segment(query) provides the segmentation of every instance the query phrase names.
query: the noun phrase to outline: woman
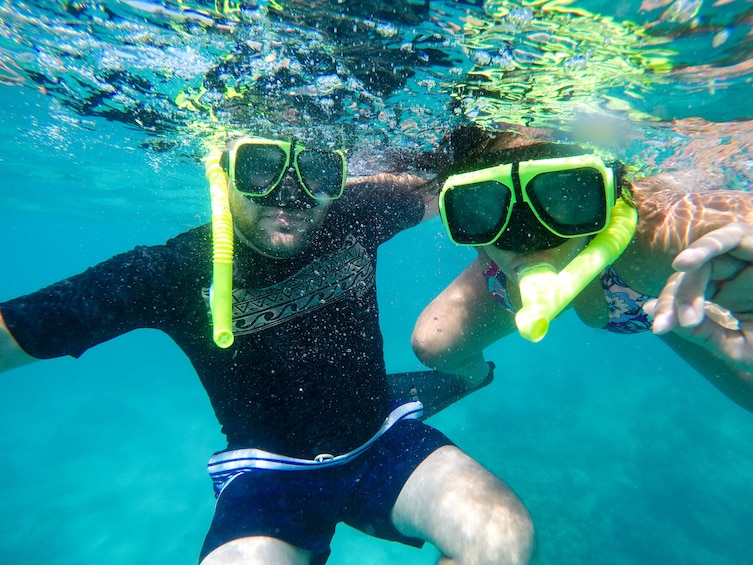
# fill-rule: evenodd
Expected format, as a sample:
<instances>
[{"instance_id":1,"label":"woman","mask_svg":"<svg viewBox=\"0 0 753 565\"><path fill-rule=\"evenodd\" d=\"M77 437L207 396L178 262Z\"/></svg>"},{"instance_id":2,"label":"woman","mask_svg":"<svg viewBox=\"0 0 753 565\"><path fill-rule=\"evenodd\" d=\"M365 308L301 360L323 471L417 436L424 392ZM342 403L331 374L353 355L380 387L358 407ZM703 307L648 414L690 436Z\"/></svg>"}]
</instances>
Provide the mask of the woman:
<instances>
[{"instance_id":1,"label":"woman","mask_svg":"<svg viewBox=\"0 0 753 565\"><path fill-rule=\"evenodd\" d=\"M422 313L413 332L413 348L423 363L441 370L465 375L470 386L483 380L489 370L483 359L483 349L516 330L516 314L524 304L526 313L560 294L566 297L560 306L572 307L585 324L619 333L635 333L651 330L733 401L753 412L753 237L753 195L743 191L717 190L692 193L676 188L676 178L668 174L627 182L622 164L607 162L578 146L538 141L514 132L488 137L472 129L455 136L455 159L440 197L442 217L451 239L461 245L475 245L479 255ZM593 279L583 278L582 287L558 288L564 278L551 275L581 261L591 240L608 239L619 214L630 216L632 208L638 212L634 235L625 239L626 248L609 264L597 265ZM519 313L517 320L522 334L537 341L545 331L548 319L539 318L538 335ZM529 291L529 274L539 269L550 273L542 290Z\"/></svg>"}]
</instances>

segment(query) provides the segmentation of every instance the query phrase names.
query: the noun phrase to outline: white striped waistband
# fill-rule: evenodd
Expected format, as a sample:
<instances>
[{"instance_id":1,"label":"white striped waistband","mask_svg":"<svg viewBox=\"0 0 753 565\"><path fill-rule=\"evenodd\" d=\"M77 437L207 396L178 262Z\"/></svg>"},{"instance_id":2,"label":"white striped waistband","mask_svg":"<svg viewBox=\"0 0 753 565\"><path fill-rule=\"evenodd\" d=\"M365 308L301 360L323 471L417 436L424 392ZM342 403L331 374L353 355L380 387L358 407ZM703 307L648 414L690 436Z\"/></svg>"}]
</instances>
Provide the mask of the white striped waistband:
<instances>
[{"instance_id":1,"label":"white striped waistband","mask_svg":"<svg viewBox=\"0 0 753 565\"><path fill-rule=\"evenodd\" d=\"M215 487L218 492L228 480L245 471L253 469L282 470L306 470L322 468L344 464L364 452L396 423L402 420L411 419L419 419L423 413L423 404L419 401L411 401L397 407L391 412L377 432L366 443L347 453L339 455L325 454L319 454L313 459L306 459L284 456L253 448L221 451L213 454L208 463L207 468Z\"/></svg>"}]
</instances>

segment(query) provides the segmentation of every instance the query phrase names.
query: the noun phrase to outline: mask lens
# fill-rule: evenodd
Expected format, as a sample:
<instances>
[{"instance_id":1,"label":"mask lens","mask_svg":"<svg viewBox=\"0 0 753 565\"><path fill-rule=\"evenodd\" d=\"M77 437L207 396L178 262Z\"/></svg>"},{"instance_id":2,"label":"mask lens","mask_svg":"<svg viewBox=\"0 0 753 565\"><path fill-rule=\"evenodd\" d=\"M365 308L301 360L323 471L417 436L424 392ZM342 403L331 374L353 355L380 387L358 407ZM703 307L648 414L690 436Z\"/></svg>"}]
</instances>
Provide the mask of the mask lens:
<instances>
[{"instance_id":1,"label":"mask lens","mask_svg":"<svg viewBox=\"0 0 753 565\"><path fill-rule=\"evenodd\" d=\"M510 207L512 192L510 188L498 181L486 181L451 187L444 194L444 207L449 231L456 243L482 245L490 243L502 229L506 221Z\"/></svg>"},{"instance_id":2,"label":"mask lens","mask_svg":"<svg viewBox=\"0 0 753 565\"><path fill-rule=\"evenodd\" d=\"M254 144L246 143L237 148L235 158L235 169L234 174L236 189L244 194L253 195L263 195L272 189L278 183L284 172L287 161L286 153L278 146L270 144Z\"/></svg>"},{"instance_id":3,"label":"mask lens","mask_svg":"<svg viewBox=\"0 0 753 565\"><path fill-rule=\"evenodd\" d=\"M306 149L297 155L297 165L304 186L313 198L320 199L336 199L342 195L344 184L344 157L339 153L332 151L322 151Z\"/></svg>"},{"instance_id":4,"label":"mask lens","mask_svg":"<svg viewBox=\"0 0 753 565\"><path fill-rule=\"evenodd\" d=\"M597 232L605 227L607 210L606 194L603 177L598 170L591 168L580 168L571 170L542 173L533 178L526 187L527 194L535 211L546 224L560 234L566 236L575 236Z\"/></svg>"}]
</instances>

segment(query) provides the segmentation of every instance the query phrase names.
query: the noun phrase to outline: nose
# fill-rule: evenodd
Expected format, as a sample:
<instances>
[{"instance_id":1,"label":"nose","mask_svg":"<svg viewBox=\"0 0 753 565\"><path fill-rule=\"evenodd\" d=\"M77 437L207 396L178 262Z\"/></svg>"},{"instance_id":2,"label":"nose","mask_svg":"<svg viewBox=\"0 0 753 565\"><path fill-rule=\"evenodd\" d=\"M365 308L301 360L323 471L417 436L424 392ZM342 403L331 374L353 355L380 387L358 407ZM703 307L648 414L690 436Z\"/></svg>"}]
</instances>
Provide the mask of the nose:
<instances>
[{"instance_id":1,"label":"nose","mask_svg":"<svg viewBox=\"0 0 753 565\"><path fill-rule=\"evenodd\" d=\"M276 204L280 207L293 206L300 203L303 196L303 189L296 175L294 167L289 167L282 179L279 186L275 190L274 196Z\"/></svg>"}]
</instances>

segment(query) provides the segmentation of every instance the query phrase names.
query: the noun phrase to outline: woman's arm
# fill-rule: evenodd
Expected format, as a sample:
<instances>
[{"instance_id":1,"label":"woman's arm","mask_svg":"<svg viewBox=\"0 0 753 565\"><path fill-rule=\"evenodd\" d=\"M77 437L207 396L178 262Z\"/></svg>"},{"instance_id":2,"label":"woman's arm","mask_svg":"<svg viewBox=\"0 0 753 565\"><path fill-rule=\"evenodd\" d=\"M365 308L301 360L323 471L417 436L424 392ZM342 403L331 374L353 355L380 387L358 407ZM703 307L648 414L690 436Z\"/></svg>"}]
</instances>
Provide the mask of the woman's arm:
<instances>
[{"instance_id":1,"label":"woman's arm","mask_svg":"<svg viewBox=\"0 0 753 565\"><path fill-rule=\"evenodd\" d=\"M691 192L681 189L672 182L674 178L669 172L637 181L633 186L633 195L639 214L639 223L634 242L653 254L665 254L673 257L706 234L734 222L743 222L753 226L753 194L745 191L714 189L697 192ZM692 177L683 176L687 183Z\"/></svg>"},{"instance_id":2,"label":"woman's arm","mask_svg":"<svg viewBox=\"0 0 753 565\"><path fill-rule=\"evenodd\" d=\"M669 182L673 178L668 173L637 181L633 189L633 195L639 216L639 223L633 240L628 249L616 263L617 270L630 286L643 293L658 297L671 275L675 273L673 262L679 253L715 230L737 223L753 226L753 194L744 191L722 190L709 190L701 192L687 192ZM720 258L715 260L716 265L721 262Z\"/></svg>"},{"instance_id":3,"label":"woman's arm","mask_svg":"<svg viewBox=\"0 0 753 565\"><path fill-rule=\"evenodd\" d=\"M660 270L655 267L647 292L660 297L644 305L644 309L654 317L653 331L687 362L731 399L749 411L753 410L753 194L741 191L717 190L695 193L684 193L675 189L646 190L647 184L635 191L641 222L636 239L645 267L649 267L653 259ZM672 259L669 277L663 271L668 256ZM662 289L655 292L663 277Z\"/></svg>"},{"instance_id":4,"label":"woman's arm","mask_svg":"<svg viewBox=\"0 0 753 565\"><path fill-rule=\"evenodd\" d=\"M653 332L658 335L713 384L733 400L748 410L753 410L753 226L738 222L708 233L678 255L673 265L682 271L672 274L657 300L643 306L654 318Z\"/></svg>"},{"instance_id":5,"label":"woman's arm","mask_svg":"<svg viewBox=\"0 0 753 565\"><path fill-rule=\"evenodd\" d=\"M468 379L467 386L475 386L487 376L489 369L483 358L483 349L515 330L514 317L498 305L487 290L483 274L484 267L477 258L444 290L431 302L418 318L412 336L412 346L418 358L426 365L444 372L462 375Z\"/></svg>"},{"instance_id":6,"label":"woman's arm","mask_svg":"<svg viewBox=\"0 0 753 565\"><path fill-rule=\"evenodd\" d=\"M657 301L649 306L653 311L655 333L665 333L677 327L695 327L703 322L706 312L706 305L709 300L733 313L741 321L753 315L753 226L742 222L735 222L705 235L677 255L672 264L676 272L668 280Z\"/></svg>"},{"instance_id":7,"label":"woman's arm","mask_svg":"<svg viewBox=\"0 0 753 565\"><path fill-rule=\"evenodd\" d=\"M749 412L753 412L753 373L743 370L731 365L728 358L713 354L706 346L694 343L679 333L674 332L658 336L684 360L731 400ZM746 347L750 350L753 339L753 325L746 331L748 338Z\"/></svg>"}]
</instances>

